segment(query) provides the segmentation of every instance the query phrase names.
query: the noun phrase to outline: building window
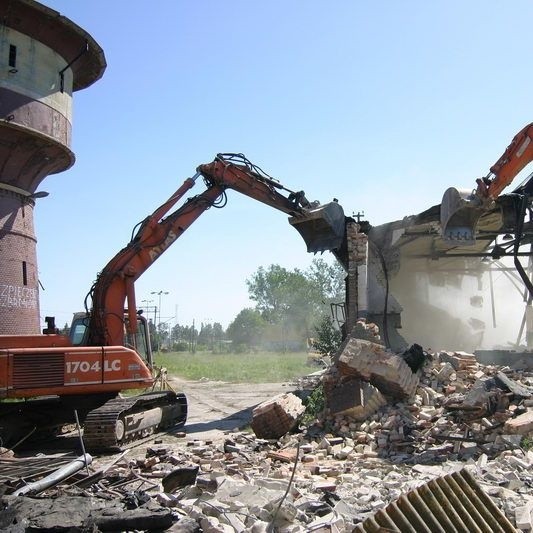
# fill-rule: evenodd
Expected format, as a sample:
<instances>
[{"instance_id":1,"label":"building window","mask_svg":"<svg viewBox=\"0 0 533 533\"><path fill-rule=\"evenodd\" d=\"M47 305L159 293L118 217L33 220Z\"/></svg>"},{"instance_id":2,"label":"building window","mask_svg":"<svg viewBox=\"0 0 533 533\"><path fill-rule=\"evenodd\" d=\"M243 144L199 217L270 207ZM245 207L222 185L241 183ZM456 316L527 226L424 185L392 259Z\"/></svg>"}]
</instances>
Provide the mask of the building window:
<instances>
[{"instance_id":1,"label":"building window","mask_svg":"<svg viewBox=\"0 0 533 533\"><path fill-rule=\"evenodd\" d=\"M9 67L15 68L16 66L17 47L14 45L10 45L9 50Z\"/></svg>"},{"instance_id":2,"label":"building window","mask_svg":"<svg viewBox=\"0 0 533 533\"><path fill-rule=\"evenodd\" d=\"M27 277L27 265L26 261L23 261L22 264L22 269L23 285L26 286L27 286L28 282Z\"/></svg>"}]
</instances>

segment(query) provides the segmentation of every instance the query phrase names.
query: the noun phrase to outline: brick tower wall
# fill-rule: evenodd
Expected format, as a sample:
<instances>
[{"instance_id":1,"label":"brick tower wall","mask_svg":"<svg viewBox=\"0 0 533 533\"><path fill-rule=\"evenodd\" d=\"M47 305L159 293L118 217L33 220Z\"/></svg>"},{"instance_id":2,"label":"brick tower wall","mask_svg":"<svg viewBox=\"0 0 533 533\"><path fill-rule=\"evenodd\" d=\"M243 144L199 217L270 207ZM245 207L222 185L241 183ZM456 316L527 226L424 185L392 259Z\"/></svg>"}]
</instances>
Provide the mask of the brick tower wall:
<instances>
[{"instance_id":1,"label":"brick tower wall","mask_svg":"<svg viewBox=\"0 0 533 533\"><path fill-rule=\"evenodd\" d=\"M38 282L36 259L36 243L33 224L33 200L23 199L19 194L0 189L0 332L15 332L19 334L32 334L38 332L40 327L39 315Z\"/></svg>"}]
</instances>

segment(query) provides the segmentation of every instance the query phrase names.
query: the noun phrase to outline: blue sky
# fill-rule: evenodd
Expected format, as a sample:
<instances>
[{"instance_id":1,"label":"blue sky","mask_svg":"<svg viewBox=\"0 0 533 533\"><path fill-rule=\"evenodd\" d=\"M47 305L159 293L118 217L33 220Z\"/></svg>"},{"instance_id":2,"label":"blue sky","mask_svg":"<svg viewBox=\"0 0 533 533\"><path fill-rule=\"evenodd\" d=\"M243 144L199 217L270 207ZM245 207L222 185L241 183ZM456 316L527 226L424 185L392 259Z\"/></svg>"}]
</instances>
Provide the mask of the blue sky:
<instances>
[{"instance_id":1,"label":"blue sky","mask_svg":"<svg viewBox=\"0 0 533 533\"><path fill-rule=\"evenodd\" d=\"M475 178L485 174L519 129L532 120L531 24L533 13L532 2L461 1L268 1L161 0L149 3L136 0L92 1L50 0L43 1L88 31L105 50L108 67L101 81L74 96L73 147L77 161L70 171L48 177L40 187L51 195L37 202L35 213L41 292L41 315L55 315L59 324L70 322L73 312L83 309L83 300L99 270L128 242L133 226L163 202L202 163L210 162L217 152L241 152L292 190L304 189L309 199L325 202L337 197L348 215L362 210L373 225L401 218L438 203L448 186L474 187ZM207 211L137 282L137 300L155 299L149 293L162 290L170 293L162 298L162 318L186 324L217 321L226 326L243 307L250 306L245 282L259 267L274 264L305 269L313 258L283 213L230 191L226 209ZM190 194L202 191L199 183Z\"/></svg>"}]
</instances>

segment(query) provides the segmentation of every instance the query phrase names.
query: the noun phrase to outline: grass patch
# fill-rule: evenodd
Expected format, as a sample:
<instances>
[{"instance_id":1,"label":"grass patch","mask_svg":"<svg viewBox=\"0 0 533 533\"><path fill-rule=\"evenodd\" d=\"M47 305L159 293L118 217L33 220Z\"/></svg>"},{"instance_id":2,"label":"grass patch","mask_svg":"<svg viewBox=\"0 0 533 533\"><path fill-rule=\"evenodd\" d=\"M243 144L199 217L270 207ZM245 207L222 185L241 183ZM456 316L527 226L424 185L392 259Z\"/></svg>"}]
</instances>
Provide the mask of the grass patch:
<instances>
[{"instance_id":1,"label":"grass patch","mask_svg":"<svg viewBox=\"0 0 533 533\"><path fill-rule=\"evenodd\" d=\"M320 385L316 387L304 402L305 407L306 409L301 422L305 425L311 424L320 414L324 410L325 406L325 402L324 389L321 383Z\"/></svg>"},{"instance_id":2,"label":"grass patch","mask_svg":"<svg viewBox=\"0 0 533 533\"><path fill-rule=\"evenodd\" d=\"M525 435L521 440L520 446L526 451L531 450L533 450L533 435L531 436Z\"/></svg>"},{"instance_id":3,"label":"grass patch","mask_svg":"<svg viewBox=\"0 0 533 533\"><path fill-rule=\"evenodd\" d=\"M189 353L170 353L155 355L155 365L167 367L169 375L181 377L190 380L198 380L202 378L237 383L279 383L309 374L315 371L317 367L310 367L307 363L307 353L279 353L265 352L250 354L213 354L205 352Z\"/></svg>"}]
</instances>

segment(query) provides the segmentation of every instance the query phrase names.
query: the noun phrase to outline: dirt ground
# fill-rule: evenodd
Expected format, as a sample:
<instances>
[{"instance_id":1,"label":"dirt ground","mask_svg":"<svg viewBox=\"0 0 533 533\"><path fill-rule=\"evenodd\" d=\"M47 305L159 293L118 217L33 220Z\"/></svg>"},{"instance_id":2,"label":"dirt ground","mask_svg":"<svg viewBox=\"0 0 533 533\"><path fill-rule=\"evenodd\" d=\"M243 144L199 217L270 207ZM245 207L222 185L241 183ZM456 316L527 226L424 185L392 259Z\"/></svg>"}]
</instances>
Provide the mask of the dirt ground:
<instances>
[{"instance_id":1,"label":"dirt ground","mask_svg":"<svg viewBox=\"0 0 533 533\"><path fill-rule=\"evenodd\" d=\"M148 448L156 442L168 445L184 446L193 441L200 441L218 444L227 439L227 433L249 425L252 415L252 411L255 406L279 394L296 391L298 387L293 383L235 384L217 381L188 381L174 377L168 380L170 385L176 392L185 392L188 402L188 416L185 427L170 430L166 433L157 433L148 438L126 444L124 449L128 449L128 457L142 457ZM45 441L29 442L17 448L16 452L22 456L34 456L38 451L46 454L63 453L82 453L78 433L74 430L59 437ZM95 466L99 466L122 453L117 451L110 451L106 453L92 452Z\"/></svg>"},{"instance_id":2,"label":"dirt ground","mask_svg":"<svg viewBox=\"0 0 533 533\"><path fill-rule=\"evenodd\" d=\"M156 434L150 438L136 443L132 446L128 446L127 457L131 459L144 457L148 448L152 447L155 443L163 445L182 447L193 442L219 444L224 442L227 437L227 432L231 432L247 426L251 421L252 411L255 406L279 394L296 391L298 387L292 383L275 383L247 384L243 383L235 384L225 382L204 380L198 381L188 381L174 377L169 380L170 386L177 392L182 392L186 394L188 402L188 417L184 428ZM118 452L101 454L95 453L93 466L97 468L106 464L118 457L122 452Z\"/></svg>"},{"instance_id":3,"label":"dirt ground","mask_svg":"<svg viewBox=\"0 0 533 533\"><path fill-rule=\"evenodd\" d=\"M253 384L241 383L237 384L215 381L187 381L173 377L170 383L176 392L184 392L188 400L188 418L184 430L187 434L187 440L207 440L218 441L223 440L225 431L231 431L250 424L253 407L279 394L295 391L297 387L290 383L271 383Z\"/></svg>"}]
</instances>

